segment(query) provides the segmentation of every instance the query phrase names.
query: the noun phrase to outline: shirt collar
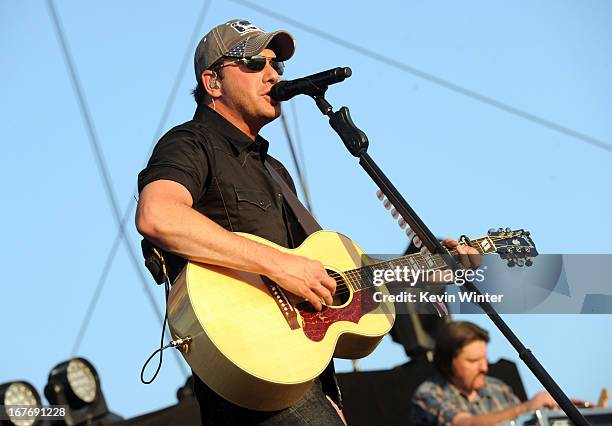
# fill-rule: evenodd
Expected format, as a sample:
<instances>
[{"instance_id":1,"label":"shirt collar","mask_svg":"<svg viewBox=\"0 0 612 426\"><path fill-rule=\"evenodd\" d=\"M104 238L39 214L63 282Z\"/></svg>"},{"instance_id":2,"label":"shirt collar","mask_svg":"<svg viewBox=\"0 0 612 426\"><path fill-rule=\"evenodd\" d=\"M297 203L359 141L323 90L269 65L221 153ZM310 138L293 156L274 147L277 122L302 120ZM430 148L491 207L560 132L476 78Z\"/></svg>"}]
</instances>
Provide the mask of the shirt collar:
<instances>
[{"instance_id":1,"label":"shirt collar","mask_svg":"<svg viewBox=\"0 0 612 426\"><path fill-rule=\"evenodd\" d=\"M259 152L261 159L265 160L270 143L258 134L254 142L239 129L218 113L208 106L201 105L198 106L194 115L194 120L207 124L216 130L229 141L236 150L238 156L247 150L250 151Z\"/></svg>"},{"instance_id":2,"label":"shirt collar","mask_svg":"<svg viewBox=\"0 0 612 426\"><path fill-rule=\"evenodd\" d=\"M438 378L440 381L450 392L460 396L468 403L475 403L483 397L483 392L486 386L477 390L476 391L476 397L471 400L470 401L469 396L464 393L449 380L446 379L439 375Z\"/></svg>"}]
</instances>

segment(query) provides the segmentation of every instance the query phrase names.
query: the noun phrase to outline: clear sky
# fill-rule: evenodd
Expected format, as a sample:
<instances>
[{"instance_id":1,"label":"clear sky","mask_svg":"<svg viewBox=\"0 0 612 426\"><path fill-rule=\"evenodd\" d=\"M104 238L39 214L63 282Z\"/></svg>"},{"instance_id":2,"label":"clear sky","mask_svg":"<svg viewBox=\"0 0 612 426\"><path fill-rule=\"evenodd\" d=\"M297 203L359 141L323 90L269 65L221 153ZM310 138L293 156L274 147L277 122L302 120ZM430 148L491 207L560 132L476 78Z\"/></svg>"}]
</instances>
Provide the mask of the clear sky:
<instances>
[{"instance_id":1,"label":"clear sky","mask_svg":"<svg viewBox=\"0 0 612 426\"><path fill-rule=\"evenodd\" d=\"M194 110L192 52L198 39L214 25L236 17L248 19L266 30L286 28L297 38L297 52L287 64L286 78L294 78L338 66L351 66L354 76L329 90L328 99L335 107L350 106L354 122L370 136L370 153L438 236L480 235L497 226L529 229L541 253L612 253L612 233L609 222L612 205L612 119L612 4L608 0L516 2L463 1L323 2L264 1L257 3L283 16L274 16L243 3L217 0L210 2L195 42L190 40L204 2L121 1L91 2L64 0L55 3L88 106L111 187L121 216L134 198L137 174L145 163L166 106L170 112L160 125L163 131L191 118ZM117 224L98 161L79 108L47 1L0 2L0 124L3 154L0 265L4 276L0 301L1 320L0 383L21 378L31 382L42 392L50 368L72 356L75 342L117 237ZM89 359L98 369L110 409L128 418L171 404L185 378L173 354L166 357L159 378L149 386L139 383L140 366L159 343L160 322L143 287L142 276L161 311L164 292L151 281L142 266L135 267L123 242L117 249L91 320L76 353ZM291 131L301 139L313 208L323 227L346 233L371 253L402 253L408 241L375 197L375 187L347 151L309 98L296 98L285 105ZM595 400L603 386L612 387L612 316L562 315L511 315L504 318L571 396ZM505 357L517 362L530 395L541 388L488 318L476 315L472 319L491 331L490 359ZM402 348L386 339L375 353L361 362L364 369L384 369L406 362ZM271 152L295 171L279 119L261 132L272 143ZM126 226L132 252L139 254L139 239L131 216ZM178 72L180 78L174 102L167 104ZM352 368L343 360L337 364L341 372ZM180 66L187 51L187 65Z\"/></svg>"}]
</instances>

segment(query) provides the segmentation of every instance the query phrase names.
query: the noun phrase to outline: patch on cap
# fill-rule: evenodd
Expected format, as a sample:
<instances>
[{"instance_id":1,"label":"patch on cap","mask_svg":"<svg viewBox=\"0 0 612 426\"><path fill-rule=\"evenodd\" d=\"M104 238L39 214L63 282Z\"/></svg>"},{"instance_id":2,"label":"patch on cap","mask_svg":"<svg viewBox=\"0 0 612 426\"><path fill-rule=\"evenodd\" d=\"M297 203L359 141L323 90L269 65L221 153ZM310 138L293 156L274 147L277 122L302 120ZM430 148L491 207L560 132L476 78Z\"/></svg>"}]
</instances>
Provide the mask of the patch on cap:
<instances>
[{"instance_id":1,"label":"patch on cap","mask_svg":"<svg viewBox=\"0 0 612 426\"><path fill-rule=\"evenodd\" d=\"M241 21L235 21L227 23L240 34L244 34L255 31L260 32L264 32L263 30L248 21L244 20L239 20Z\"/></svg>"}]
</instances>

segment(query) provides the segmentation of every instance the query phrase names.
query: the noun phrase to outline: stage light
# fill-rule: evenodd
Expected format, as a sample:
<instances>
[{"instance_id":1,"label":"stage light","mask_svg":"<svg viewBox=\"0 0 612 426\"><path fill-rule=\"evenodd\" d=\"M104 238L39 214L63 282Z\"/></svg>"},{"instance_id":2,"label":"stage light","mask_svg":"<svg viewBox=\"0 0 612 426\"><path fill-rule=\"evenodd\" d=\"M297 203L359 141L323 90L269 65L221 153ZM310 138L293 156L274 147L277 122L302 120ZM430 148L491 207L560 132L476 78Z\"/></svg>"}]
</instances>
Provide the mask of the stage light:
<instances>
[{"instance_id":1,"label":"stage light","mask_svg":"<svg viewBox=\"0 0 612 426\"><path fill-rule=\"evenodd\" d=\"M50 402L54 404L60 399L57 391L60 391L64 394L65 402L62 403L68 405L72 409L79 409L87 405L94 403L101 393L98 375L93 365L83 358L75 358L59 364L53 368L49 375L48 383L45 389L45 394Z\"/></svg>"},{"instance_id":2,"label":"stage light","mask_svg":"<svg viewBox=\"0 0 612 426\"><path fill-rule=\"evenodd\" d=\"M76 396L85 403L90 403L94 401L98 392L99 384L95 371L92 366L87 364L83 360L77 359L69 361L67 368L67 380Z\"/></svg>"},{"instance_id":3,"label":"stage light","mask_svg":"<svg viewBox=\"0 0 612 426\"><path fill-rule=\"evenodd\" d=\"M95 420L97 424L113 423L122 419L118 416L110 413L103 395L98 374L92 364L84 358L74 358L63 362L54 367L50 373L44 393L50 404L57 405L65 405L69 407L66 417L66 423L76 425L93 422Z\"/></svg>"},{"instance_id":4,"label":"stage light","mask_svg":"<svg viewBox=\"0 0 612 426\"><path fill-rule=\"evenodd\" d=\"M17 407L41 407L41 400L39 394L33 386L27 382L21 381L15 381L0 385L0 405L3 411L3 418L8 419L8 424L22 426L30 426L35 424L36 419L27 419L15 415L11 410Z\"/></svg>"}]
</instances>

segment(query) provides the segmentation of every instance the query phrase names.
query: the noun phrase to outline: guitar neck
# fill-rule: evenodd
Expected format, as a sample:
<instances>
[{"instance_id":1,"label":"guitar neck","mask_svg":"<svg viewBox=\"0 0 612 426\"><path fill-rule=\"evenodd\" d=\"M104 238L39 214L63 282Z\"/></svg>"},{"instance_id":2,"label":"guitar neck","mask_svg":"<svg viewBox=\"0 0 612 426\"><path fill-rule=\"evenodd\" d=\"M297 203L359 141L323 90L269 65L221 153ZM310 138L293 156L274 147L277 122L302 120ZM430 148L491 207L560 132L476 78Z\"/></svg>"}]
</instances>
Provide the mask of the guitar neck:
<instances>
[{"instance_id":1,"label":"guitar neck","mask_svg":"<svg viewBox=\"0 0 612 426\"><path fill-rule=\"evenodd\" d=\"M385 279L384 273L382 277L376 277L378 271L401 271L403 281L407 281L414 275L413 271L424 270L440 270L448 267L443 255L439 254L421 253L415 253L388 260L382 261L351 270L345 272L349 285L356 291L358 291L396 281L396 275L391 279ZM489 236L485 236L480 238L469 240L470 245L483 255L496 253L497 249L494 240ZM457 259L459 255L456 249L448 250L449 254ZM467 242L467 239L462 240Z\"/></svg>"}]
</instances>

